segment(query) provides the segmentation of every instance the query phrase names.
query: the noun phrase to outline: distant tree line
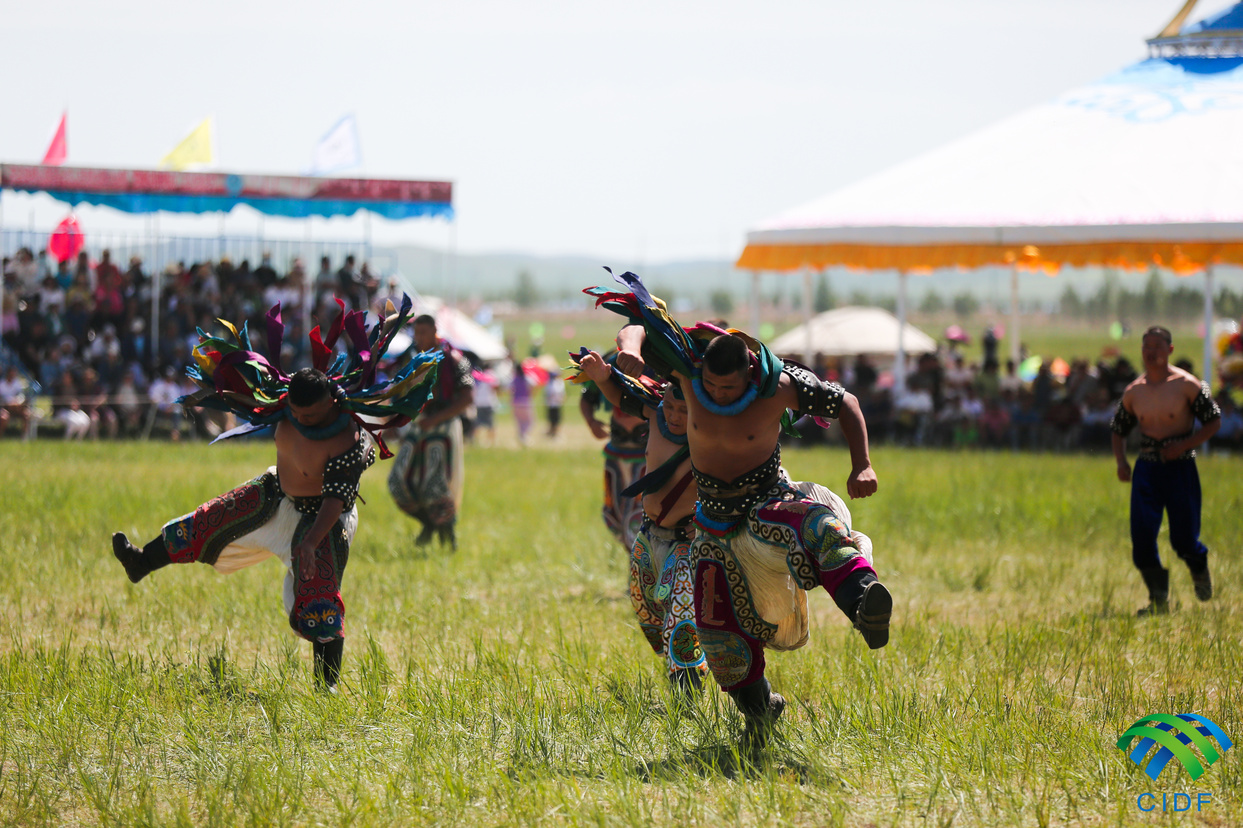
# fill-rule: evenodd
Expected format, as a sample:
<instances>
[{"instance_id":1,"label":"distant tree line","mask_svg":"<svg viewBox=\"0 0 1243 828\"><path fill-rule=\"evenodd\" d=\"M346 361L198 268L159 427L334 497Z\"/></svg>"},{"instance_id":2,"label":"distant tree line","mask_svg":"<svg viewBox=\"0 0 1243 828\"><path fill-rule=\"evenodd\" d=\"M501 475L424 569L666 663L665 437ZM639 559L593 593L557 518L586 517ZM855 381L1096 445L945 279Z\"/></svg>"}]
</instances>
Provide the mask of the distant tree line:
<instances>
[{"instance_id":1,"label":"distant tree line","mask_svg":"<svg viewBox=\"0 0 1243 828\"><path fill-rule=\"evenodd\" d=\"M1067 317L1094 320L1108 320L1134 318L1157 319L1193 319L1201 317L1204 311L1204 291L1198 288L1179 284L1172 290L1167 288L1160 274L1155 270L1150 273L1143 289L1138 291L1131 290L1121 285L1117 273L1108 271L1101 286L1093 295L1082 297L1069 283L1063 292L1058 303L1059 314ZM1243 314L1243 293L1237 293L1228 287L1222 287L1213 299L1217 315L1234 318Z\"/></svg>"}]
</instances>

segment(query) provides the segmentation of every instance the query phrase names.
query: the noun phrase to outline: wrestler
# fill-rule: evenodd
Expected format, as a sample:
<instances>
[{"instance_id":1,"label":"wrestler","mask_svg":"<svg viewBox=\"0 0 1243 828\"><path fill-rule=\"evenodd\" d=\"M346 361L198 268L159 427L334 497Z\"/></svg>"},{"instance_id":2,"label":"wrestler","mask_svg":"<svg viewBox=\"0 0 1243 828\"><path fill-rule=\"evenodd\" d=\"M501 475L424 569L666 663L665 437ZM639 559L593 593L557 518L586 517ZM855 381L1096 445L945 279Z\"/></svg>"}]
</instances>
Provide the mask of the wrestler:
<instances>
[{"instance_id":1,"label":"wrestler","mask_svg":"<svg viewBox=\"0 0 1243 828\"><path fill-rule=\"evenodd\" d=\"M1145 372L1126 388L1111 423L1113 449L1119 481L1131 483L1130 522L1133 561L1149 590L1149 604L1138 611L1139 616L1168 613L1169 571L1162 566L1156 541L1164 512L1169 514L1171 546L1189 569L1197 599L1207 601L1214 595L1205 546L1200 540L1201 490L1194 450L1218 432L1222 415L1206 384L1188 372L1169 364L1173 338L1167 328L1150 326L1142 338L1141 353ZM1125 438L1138 424L1142 432L1140 452L1133 471L1126 457ZM1204 425L1198 430L1192 430L1197 419Z\"/></svg>"},{"instance_id":2,"label":"wrestler","mask_svg":"<svg viewBox=\"0 0 1243 828\"><path fill-rule=\"evenodd\" d=\"M643 362L642 343L651 343L683 389L687 400L689 449L699 496L693 545L696 628L708 664L718 684L730 694L746 720L744 747L761 748L786 702L764 678L765 648L796 649L808 640L805 590L822 585L872 649L886 645L893 600L870 563L870 541L851 529L848 513L834 508L822 486L792 483L781 474L778 436L796 415L838 419L851 453L852 469L846 481L850 497L870 497L878 483L869 458L866 427L856 399L837 385L824 383L800 365L783 363L758 341L701 323L692 329L682 329L631 273L618 278L632 290L629 294L609 293L602 288L589 290L603 304L642 326L626 329L620 341L629 360Z\"/></svg>"},{"instance_id":3,"label":"wrestler","mask_svg":"<svg viewBox=\"0 0 1243 828\"><path fill-rule=\"evenodd\" d=\"M670 383L659 393L615 372L597 352L589 351L579 359L580 372L593 382L614 409L656 424L648 433L645 450L645 463L650 472L622 494L641 497L644 519L630 553L630 599L642 632L657 655L663 655L672 687L684 699L700 689L706 663L695 633L690 551L696 495L687 446L686 425L687 405L679 387Z\"/></svg>"},{"instance_id":4,"label":"wrestler","mask_svg":"<svg viewBox=\"0 0 1243 828\"><path fill-rule=\"evenodd\" d=\"M456 551L457 545L455 528L464 493L464 460L462 415L473 403L474 380L469 360L438 335L435 319L429 315L421 315L414 322L414 347L418 352L438 351L443 354L433 397L420 416L404 429L399 450L388 479L390 492L399 508L423 524L415 543L419 546L427 545L435 535L443 546L446 542Z\"/></svg>"},{"instance_id":5,"label":"wrestler","mask_svg":"<svg viewBox=\"0 0 1243 828\"><path fill-rule=\"evenodd\" d=\"M377 444L383 456L391 456L381 440L373 440L369 433L406 422L426 402L439 354L419 354L391 381L376 382L376 364L410 308L407 298L400 313L393 312L376 334L368 338L359 312L341 313L326 341L317 327L311 334L314 367L301 369L289 377L281 373L278 355L270 362L252 349L245 326L232 342L205 336L194 351L196 365L186 372L204 389L181 402L233 411L248 422L221 438L264 430L273 432L277 464L252 480L166 524L158 535L139 550L120 532L113 534L113 552L133 584L170 563L205 563L226 575L274 556L285 565L284 607L293 632L312 643L316 686L334 693L339 678L344 640L344 605L339 587L359 518L355 505L361 473L375 461ZM338 356L331 366L345 372L325 374L336 340L344 330L360 352L353 358ZM269 313L269 353L279 355L282 330L278 306Z\"/></svg>"}]
</instances>

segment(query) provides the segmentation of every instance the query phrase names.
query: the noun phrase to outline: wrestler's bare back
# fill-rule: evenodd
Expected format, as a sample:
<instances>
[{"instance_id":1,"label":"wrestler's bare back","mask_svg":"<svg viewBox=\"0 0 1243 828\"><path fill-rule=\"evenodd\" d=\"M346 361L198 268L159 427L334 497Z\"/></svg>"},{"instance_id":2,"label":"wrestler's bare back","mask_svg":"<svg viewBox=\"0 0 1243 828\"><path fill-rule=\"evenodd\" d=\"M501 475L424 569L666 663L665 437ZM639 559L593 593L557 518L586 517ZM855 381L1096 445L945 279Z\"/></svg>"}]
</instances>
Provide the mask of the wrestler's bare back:
<instances>
[{"instance_id":1,"label":"wrestler's bare back","mask_svg":"<svg viewBox=\"0 0 1243 828\"><path fill-rule=\"evenodd\" d=\"M1155 380L1146 373L1131 383L1124 392L1123 405L1137 417L1142 434L1159 440L1188 433L1192 430L1194 420L1191 405L1200 390L1200 381L1193 375L1177 367L1169 366L1167 377Z\"/></svg>"},{"instance_id":2,"label":"wrestler's bare back","mask_svg":"<svg viewBox=\"0 0 1243 828\"><path fill-rule=\"evenodd\" d=\"M277 472L282 490L288 495L296 497L319 496L322 492L324 471L328 460L350 449L358 441L357 426L352 424L340 433L324 440L313 440L302 435L293 424L287 421L282 421L277 425L274 439L277 450Z\"/></svg>"}]
</instances>

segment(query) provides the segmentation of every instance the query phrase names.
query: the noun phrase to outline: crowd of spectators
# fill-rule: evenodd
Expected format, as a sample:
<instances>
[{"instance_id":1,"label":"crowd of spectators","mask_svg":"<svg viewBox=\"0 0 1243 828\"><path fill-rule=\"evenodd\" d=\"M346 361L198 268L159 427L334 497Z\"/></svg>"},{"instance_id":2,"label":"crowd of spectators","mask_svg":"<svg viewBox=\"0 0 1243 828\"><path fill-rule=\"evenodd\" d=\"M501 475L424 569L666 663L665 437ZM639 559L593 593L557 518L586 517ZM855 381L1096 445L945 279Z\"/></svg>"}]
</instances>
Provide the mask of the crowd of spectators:
<instances>
[{"instance_id":1,"label":"crowd of spectators","mask_svg":"<svg viewBox=\"0 0 1243 828\"><path fill-rule=\"evenodd\" d=\"M1048 451L1110 451L1110 421L1127 385L1138 377L1137 369L1124 355L1090 361L1076 358L1055 369L1054 361L1044 360L1033 378L1020 378L1014 360L1001 361L988 353L982 362L970 362L956 349L948 348L916 357L902 389L895 389L890 377L884 378L867 355L834 364L818 358L816 369L823 377L838 381L859 398L872 440L910 446ZM1243 394L1231 387L1215 390L1223 413L1223 424L1211 445L1236 449L1243 448ZM1176 364L1194 374L1193 365L1185 360ZM809 427L803 433L815 439L819 429Z\"/></svg>"},{"instance_id":2,"label":"crowd of spectators","mask_svg":"<svg viewBox=\"0 0 1243 828\"><path fill-rule=\"evenodd\" d=\"M261 332L266 309L279 302L286 327L284 366L309 365L307 325L332 323L341 300L347 309L379 307L399 293L395 281L385 284L350 255L338 267L325 255L313 276L297 258L281 273L266 253L256 267L224 257L217 261L172 264L165 269L155 298L155 282L136 256L123 267L104 249L96 261L84 250L72 261L53 263L47 253L23 249L3 261L4 292L0 331L0 433L32 437L41 429L73 438L149 435L154 429L176 440L195 429L208 430L211 424L204 418L188 419L176 399L195 389L184 374L200 329L221 333L217 319L226 319ZM1059 370L1048 360L1025 382L1013 361L997 359L996 340L985 339L983 361L970 362L954 345L916 358L900 391L866 356L832 362L818 358L815 368L823 377L839 381L859 398L873 440L901 445L1061 451L1109 449L1109 422L1125 387L1138 373L1127 357L1072 360ZM1243 392L1229 388L1216 391L1224 421L1212 444L1243 449Z\"/></svg>"},{"instance_id":3,"label":"crowd of spectators","mask_svg":"<svg viewBox=\"0 0 1243 828\"><path fill-rule=\"evenodd\" d=\"M308 363L306 324L331 324L341 299L348 309L369 307L397 289L391 282L382 293L381 282L349 255L336 270L328 256L322 257L318 272L311 278L298 258L280 273L267 254L253 269L250 261L178 262L165 268L155 297L155 282L136 256L123 267L104 249L96 262L85 249L72 261L53 262L45 250L36 255L26 247L4 260L0 358L0 434L13 430L29 438L37 433L44 407L33 406L36 395L48 399L51 419L41 421L68 438L146 434L154 428L167 429L174 441L196 425L187 421L175 399L193 389L184 373L198 339L197 328L220 333L218 319L249 323L252 330L261 330L265 311L279 301L286 326L284 365L298 367Z\"/></svg>"}]
</instances>

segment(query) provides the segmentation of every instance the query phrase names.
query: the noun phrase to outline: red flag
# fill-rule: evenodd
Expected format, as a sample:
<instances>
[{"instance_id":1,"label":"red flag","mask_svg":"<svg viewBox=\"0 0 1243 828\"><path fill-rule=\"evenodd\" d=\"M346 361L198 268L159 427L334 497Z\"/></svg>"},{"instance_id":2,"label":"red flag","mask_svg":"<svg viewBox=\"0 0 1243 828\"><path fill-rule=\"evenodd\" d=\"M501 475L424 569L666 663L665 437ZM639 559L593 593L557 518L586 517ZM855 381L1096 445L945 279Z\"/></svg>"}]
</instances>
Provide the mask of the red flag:
<instances>
[{"instance_id":1,"label":"red flag","mask_svg":"<svg viewBox=\"0 0 1243 828\"><path fill-rule=\"evenodd\" d=\"M59 166L65 162L67 155L67 140L66 131L67 111L62 116L54 136L41 163L50 166Z\"/></svg>"}]
</instances>

